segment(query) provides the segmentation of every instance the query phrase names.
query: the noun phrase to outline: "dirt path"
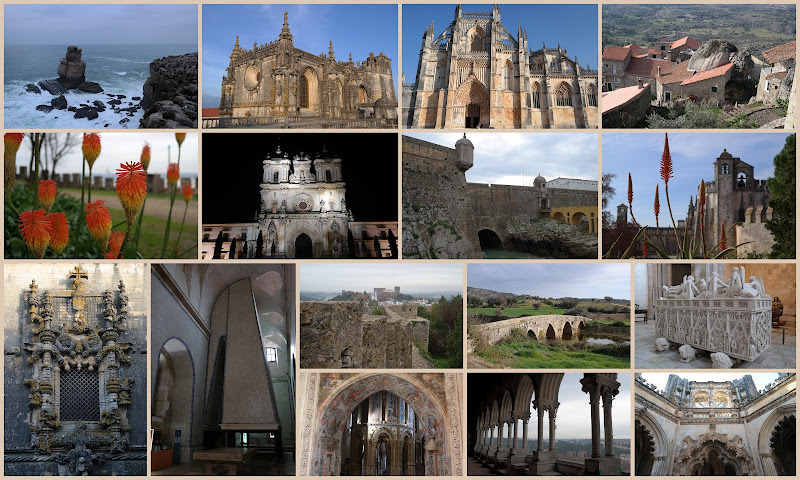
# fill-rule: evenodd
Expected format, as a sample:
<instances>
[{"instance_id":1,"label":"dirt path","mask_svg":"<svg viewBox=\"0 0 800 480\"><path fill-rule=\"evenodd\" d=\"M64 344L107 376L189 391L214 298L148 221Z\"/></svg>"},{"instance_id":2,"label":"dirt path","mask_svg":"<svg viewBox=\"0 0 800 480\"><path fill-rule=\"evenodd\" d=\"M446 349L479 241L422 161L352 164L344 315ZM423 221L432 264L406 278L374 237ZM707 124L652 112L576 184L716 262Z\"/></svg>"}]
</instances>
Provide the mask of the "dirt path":
<instances>
[{"instance_id":1,"label":"dirt path","mask_svg":"<svg viewBox=\"0 0 800 480\"><path fill-rule=\"evenodd\" d=\"M168 217L170 201L168 198L157 198L154 197L146 199L145 208L145 215L165 219ZM100 199L104 200L109 208L122 209L116 194L106 191L97 191L93 190L91 199L96 200ZM185 203L179 193L174 204L172 218L173 222L180 222L182 218L185 205ZM197 201L193 199L189 204L189 208L186 214L186 224L198 224L198 214ZM76 198L80 198L80 192L64 191L65 194Z\"/></svg>"}]
</instances>

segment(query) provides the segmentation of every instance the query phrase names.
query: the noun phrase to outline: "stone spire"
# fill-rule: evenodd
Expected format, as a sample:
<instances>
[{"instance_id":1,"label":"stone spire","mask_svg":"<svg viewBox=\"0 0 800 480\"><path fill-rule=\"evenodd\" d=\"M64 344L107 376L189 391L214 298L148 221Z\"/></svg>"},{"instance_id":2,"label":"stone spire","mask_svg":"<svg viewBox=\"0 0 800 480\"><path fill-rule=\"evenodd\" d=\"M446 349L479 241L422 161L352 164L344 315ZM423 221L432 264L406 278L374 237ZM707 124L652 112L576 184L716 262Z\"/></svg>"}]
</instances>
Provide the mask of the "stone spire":
<instances>
[{"instance_id":1,"label":"stone spire","mask_svg":"<svg viewBox=\"0 0 800 480\"><path fill-rule=\"evenodd\" d=\"M235 44L232 51L231 58L232 58L236 57L240 52L241 54L241 49L239 45L239 37L237 34Z\"/></svg>"},{"instance_id":2,"label":"stone spire","mask_svg":"<svg viewBox=\"0 0 800 480\"><path fill-rule=\"evenodd\" d=\"M331 60L335 60L334 50L333 49L332 41L333 40L329 41L329 57Z\"/></svg>"},{"instance_id":3,"label":"stone spire","mask_svg":"<svg viewBox=\"0 0 800 480\"><path fill-rule=\"evenodd\" d=\"M284 12L284 17L283 26L280 34L278 39L287 41L291 43L293 37L289 30L288 17L288 12Z\"/></svg>"}]
</instances>

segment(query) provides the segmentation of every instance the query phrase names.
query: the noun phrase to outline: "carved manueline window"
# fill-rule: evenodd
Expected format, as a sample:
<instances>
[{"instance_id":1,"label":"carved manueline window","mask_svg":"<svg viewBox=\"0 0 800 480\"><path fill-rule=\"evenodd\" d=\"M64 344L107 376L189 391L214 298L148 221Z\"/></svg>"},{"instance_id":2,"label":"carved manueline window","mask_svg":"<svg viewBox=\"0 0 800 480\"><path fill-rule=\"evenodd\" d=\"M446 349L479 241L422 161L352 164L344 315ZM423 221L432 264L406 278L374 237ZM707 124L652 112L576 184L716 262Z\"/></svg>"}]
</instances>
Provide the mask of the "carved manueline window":
<instances>
[{"instance_id":1,"label":"carved manueline window","mask_svg":"<svg viewBox=\"0 0 800 480\"><path fill-rule=\"evenodd\" d=\"M590 84L587 89L587 102L588 106L593 107L597 107L597 93L596 88L594 85Z\"/></svg>"},{"instance_id":2,"label":"carved manueline window","mask_svg":"<svg viewBox=\"0 0 800 480\"><path fill-rule=\"evenodd\" d=\"M532 93L532 108L539 109L541 108L540 93L540 87L539 83L535 83L533 84Z\"/></svg>"},{"instance_id":3,"label":"carved manueline window","mask_svg":"<svg viewBox=\"0 0 800 480\"><path fill-rule=\"evenodd\" d=\"M100 421L99 395L99 379L97 370L84 369L80 370L73 369L60 372L60 417L62 421Z\"/></svg>"},{"instance_id":4,"label":"carved manueline window","mask_svg":"<svg viewBox=\"0 0 800 480\"><path fill-rule=\"evenodd\" d=\"M556 91L556 105L562 107L572 107L572 91L566 83L561 83L558 87Z\"/></svg>"},{"instance_id":5,"label":"carved manueline window","mask_svg":"<svg viewBox=\"0 0 800 480\"><path fill-rule=\"evenodd\" d=\"M305 75L299 77L299 98L300 108L309 108L309 94L308 83Z\"/></svg>"}]
</instances>

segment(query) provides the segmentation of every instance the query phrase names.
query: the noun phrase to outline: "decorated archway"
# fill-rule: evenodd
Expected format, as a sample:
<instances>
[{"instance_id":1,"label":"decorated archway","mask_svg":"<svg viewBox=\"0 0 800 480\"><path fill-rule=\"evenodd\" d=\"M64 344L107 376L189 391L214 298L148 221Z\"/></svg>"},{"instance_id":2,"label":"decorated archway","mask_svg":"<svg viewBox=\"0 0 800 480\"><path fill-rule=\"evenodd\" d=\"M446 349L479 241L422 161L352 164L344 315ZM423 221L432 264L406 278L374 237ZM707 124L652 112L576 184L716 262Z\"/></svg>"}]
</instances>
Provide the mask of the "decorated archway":
<instances>
[{"instance_id":1,"label":"decorated archway","mask_svg":"<svg viewBox=\"0 0 800 480\"><path fill-rule=\"evenodd\" d=\"M489 95L487 89L477 78L474 74L471 74L464 83L461 84L456 91L454 106L454 116L453 121L455 126L470 128L476 128L480 126L484 128L488 127L490 122L490 106Z\"/></svg>"}]
</instances>

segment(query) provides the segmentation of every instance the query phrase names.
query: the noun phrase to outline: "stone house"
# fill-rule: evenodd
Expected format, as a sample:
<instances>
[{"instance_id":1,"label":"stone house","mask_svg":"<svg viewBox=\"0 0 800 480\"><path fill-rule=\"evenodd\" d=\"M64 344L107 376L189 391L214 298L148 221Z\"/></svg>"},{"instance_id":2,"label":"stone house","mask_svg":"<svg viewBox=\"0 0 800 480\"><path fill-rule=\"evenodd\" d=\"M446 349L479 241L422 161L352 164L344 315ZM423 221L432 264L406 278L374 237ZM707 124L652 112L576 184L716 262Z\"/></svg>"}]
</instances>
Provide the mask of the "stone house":
<instances>
[{"instance_id":1,"label":"stone house","mask_svg":"<svg viewBox=\"0 0 800 480\"><path fill-rule=\"evenodd\" d=\"M637 46L631 45L624 47L616 47L608 46L604 48L602 57L603 63L603 91L610 91L622 88L637 86L642 82L653 85L658 75L659 69L664 70L673 66L672 62L646 56L636 55Z\"/></svg>"},{"instance_id":2,"label":"stone house","mask_svg":"<svg viewBox=\"0 0 800 480\"><path fill-rule=\"evenodd\" d=\"M576 58L568 58L566 47L548 48L543 44L541 49L533 50L529 47L527 32L519 26L516 36L512 35L500 21L500 8L495 4L491 12L466 12L459 4L455 10L454 21L437 37L432 25L424 32L417 75L412 87L404 90L403 105L409 105L403 114L407 127L415 128L598 128L598 112L597 72L580 66Z\"/></svg>"},{"instance_id":3,"label":"stone house","mask_svg":"<svg viewBox=\"0 0 800 480\"><path fill-rule=\"evenodd\" d=\"M756 101L767 103L774 103L777 99L788 100L792 82L792 70L795 64L796 50L796 41L774 47L763 52L764 60L764 65L761 71L759 78L758 90L756 96Z\"/></svg>"}]
</instances>

